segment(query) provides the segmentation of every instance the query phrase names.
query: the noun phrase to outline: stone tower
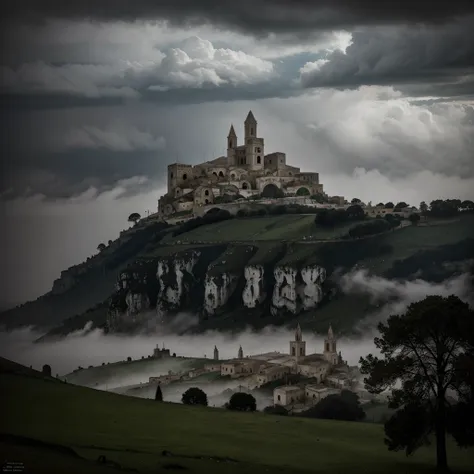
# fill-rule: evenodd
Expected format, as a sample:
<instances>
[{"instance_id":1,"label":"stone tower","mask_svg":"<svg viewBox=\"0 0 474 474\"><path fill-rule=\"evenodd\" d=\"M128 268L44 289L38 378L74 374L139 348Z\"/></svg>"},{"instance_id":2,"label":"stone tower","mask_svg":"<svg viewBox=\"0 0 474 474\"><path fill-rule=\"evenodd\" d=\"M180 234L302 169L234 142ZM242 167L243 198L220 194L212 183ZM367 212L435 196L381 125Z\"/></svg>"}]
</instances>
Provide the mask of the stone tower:
<instances>
[{"instance_id":1,"label":"stone tower","mask_svg":"<svg viewBox=\"0 0 474 474\"><path fill-rule=\"evenodd\" d=\"M334 335L331 324L328 330L328 334L324 342L324 356L327 361L333 365L337 365L339 361L339 356L337 352L337 341Z\"/></svg>"},{"instance_id":2,"label":"stone tower","mask_svg":"<svg viewBox=\"0 0 474 474\"><path fill-rule=\"evenodd\" d=\"M298 323L295 333L295 337L294 341L290 341L290 355L295 357L297 361L299 359L297 358L306 356L306 342L302 340L302 332L299 324Z\"/></svg>"},{"instance_id":3,"label":"stone tower","mask_svg":"<svg viewBox=\"0 0 474 474\"><path fill-rule=\"evenodd\" d=\"M237 146L237 142L238 140L233 125L231 125L229 133L227 139L227 152L228 166L234 166L236 165L235 158L235 150Z\"/></svg>"},{"instance_id":4,"label":"stone tower","mask_svg":"<svg viewBox=\"0 0 474 474\"><path fill-rule=\"evenodd\" d=\"M264 168L264 148L263 139L257 137L257 122L251 110L248 115L244 123L245 137L245 141L244 143L245 147L246 163L251 170L260 170Z\"/></svg>"},{"instance_id":5,"label":"stone tower","mask_svg":"<svg viewBox=\"0 0 474 474\"><path fill-rule=\"evenodd\" d=\"M214 360L219 360L219 352L216 346L214 348Z\"/></svg>"},{"instance_id":6,"label":"stone tower","mask_svg":"<svg viewBox=\"0 0 474 474\"><path fill-rule=\"evenodd\" d=\"M243 351L241 346L240 345L238 352L238 359L243 359Z\"/></svg>"}]
</instances>

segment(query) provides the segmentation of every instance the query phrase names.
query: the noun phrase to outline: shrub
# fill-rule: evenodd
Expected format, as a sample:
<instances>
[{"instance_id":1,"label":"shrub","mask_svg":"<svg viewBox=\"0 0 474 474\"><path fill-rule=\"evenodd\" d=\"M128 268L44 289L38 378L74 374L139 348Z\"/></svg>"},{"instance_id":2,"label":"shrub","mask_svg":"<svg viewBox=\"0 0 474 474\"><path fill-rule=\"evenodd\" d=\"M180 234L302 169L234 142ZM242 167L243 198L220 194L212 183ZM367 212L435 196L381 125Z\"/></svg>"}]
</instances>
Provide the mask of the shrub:
<instances>
[{"instance_id":1,"label":"shrub","mask_svg":"<svg viewBox=\"0 0 474 474\"><path fill-rule=\"evenodd\" d=\"M255 398L251 395L243 392L239 392L232 395L227 405L227 409L235 411L256 411L256 402Z\"/></svg>"},{"instance_id":2,"label":"shrub","mask_svg":"<svg viewBox=\"0 0 474 474\"><path fill-rule=\"evenodd\" d=\"M368 222L358 225L354 227L349 230L349 235L353 238L358 238L370 235L381 233L391 229L392 227L390 223L386 220L382 219L375 219Z\"/></svg>"},{"instance_id":3,"label":"shrub","mask_svg":"<svg viewBox=\"0 0 474 474\"><path fill-rule=\"evenodd\" d=\"M162 392L160 385L158 385L155 394L155 401L163 401L163 397Z\"/></svg>"},{"instance_id":4,"label":"shrub","mask_svg":"<svg viewBox=\"0 0 474 474\"><path fill-rule=\"evenodd\" d=\"M288 412L283 406L279 405L271 405L264 408L264 413L274 415L287 416Z\"/></svg>"},{"instance_id":5,"label":"shrub","mask_svg":"<svg viewBox=\"0 0 474 474\"><path fill-rule=\"evenodd\" d=\"M206 406L208 405L208 401L206 393L202 390L196 387L191 387L183 393L182 398L182 403L188 405L199 405Z\"/></svg>"},{"instance_id":6,"label":"shrub","mask_svg":"<svg viewBox=\"0 0 474 474\"><path fill-rule=\"evenodd\" d=\"M42 373L47 376L50 376L51 378L51 369L50 365L46 364L42 366Z\"/></svg>"}]
</instances>

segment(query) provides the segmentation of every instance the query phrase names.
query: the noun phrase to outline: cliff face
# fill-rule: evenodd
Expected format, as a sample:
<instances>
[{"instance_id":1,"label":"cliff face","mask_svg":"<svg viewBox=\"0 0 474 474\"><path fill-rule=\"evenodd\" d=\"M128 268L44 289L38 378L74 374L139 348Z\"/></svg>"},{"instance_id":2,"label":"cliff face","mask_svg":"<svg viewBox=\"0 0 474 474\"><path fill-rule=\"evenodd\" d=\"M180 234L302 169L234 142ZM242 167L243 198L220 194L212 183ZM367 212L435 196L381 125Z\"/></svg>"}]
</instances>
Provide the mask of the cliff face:
<instances>
[{"instance_id":1,"label":"cliff face","mask_svg":"<svg viewBox=\"0 0 474 474\"><path fill-rule=\"evenodd\" d=\"M326 278L326 270L318 265L293 266L288 264L283 266L277 264L278 256L273 260L261 264L253 263L252 259L257 249L251 246L225 246L219 249L208 247L197 248L164 257L158 257L145 262L139 262L119 274L115 293L111 301L108 319L109 331L125 331L144 324L163 324L179 312L190 312L205 318L217 317L228 310L240 307L260 314L277 315L296 315L302 311L315 309L322 300L325 292L323 284Z\"/></svg>"}]
</instances>

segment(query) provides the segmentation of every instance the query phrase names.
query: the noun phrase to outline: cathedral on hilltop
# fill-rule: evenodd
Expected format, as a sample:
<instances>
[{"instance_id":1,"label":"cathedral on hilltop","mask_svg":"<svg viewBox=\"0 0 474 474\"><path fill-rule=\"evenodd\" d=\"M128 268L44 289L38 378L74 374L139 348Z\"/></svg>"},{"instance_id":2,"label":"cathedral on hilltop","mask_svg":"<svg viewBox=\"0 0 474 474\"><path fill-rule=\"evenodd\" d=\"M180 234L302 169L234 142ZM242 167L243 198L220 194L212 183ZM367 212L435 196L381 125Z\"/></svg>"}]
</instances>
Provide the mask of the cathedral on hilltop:
<instances>
[{"instance_id":1,"label":"cathedral on hilltop","mask_svg":"<svg viewBox=\"0 0 474 474\"><path fill-rule=\"evenodd\" d=\"M282 152L265 153L264 139L258 136L257 121L250 110L244 123L244 139L241 145L232 124L227 139L227 155L196 165L176 163L168 165L167 193L158 200L158 213L165 217L178 213L195 212L199 209L206 211L208 206L230 203L243 198L258 196L265 198L301 196L308 196L323 193L323 186L319 182L319 174L315 172L301 172L300 168L289 165L286 161L286 154Z\"/></svg>"}]
</instances>

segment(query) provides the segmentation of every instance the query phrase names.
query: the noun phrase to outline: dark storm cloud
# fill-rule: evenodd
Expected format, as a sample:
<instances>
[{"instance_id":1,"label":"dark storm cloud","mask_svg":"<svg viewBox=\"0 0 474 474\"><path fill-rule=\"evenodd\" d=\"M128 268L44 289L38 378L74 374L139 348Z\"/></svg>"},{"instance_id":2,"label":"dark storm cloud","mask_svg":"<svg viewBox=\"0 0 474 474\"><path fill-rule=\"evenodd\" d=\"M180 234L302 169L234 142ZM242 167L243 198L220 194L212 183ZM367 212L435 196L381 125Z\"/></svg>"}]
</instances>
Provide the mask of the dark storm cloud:
<instances>
[{"instance_id":1,"label":"dark storm cloud","mask_svg":"<svg viewBox=\"0 0 474 474\"><path fill-rule=\"evenodd\" d=\"M15 19L37 21L53 18L78 20L85 19L104 21L126 21L163 19L177 25L192 25L210 23L226 28L236 29L260 36L272 32L302 32L318 29L326 29L348 27L355 25L386 24L413 22L439 22L474 11L474 3L470 0L433 1L423 0L330 0L260 0L256 2L252 0L222 0L218 2L214 0L141 0L89 1L67 2L56 0L18 0L9 4L8 12L4 12L6 20Z\"/></svg>"},{"instance_id":2,"label":"dark storm cloud","mask_svg":"<svg viewBox=\"0 0 474 474\"><path fill-rule=\"evenodd\" d=\"M474 63L474 17L469 17L446 25L379 28L372 28L354 32L352 38L352 43L345 52L335 51L321 61L308 64L302 71L301 80L304 87L330 87L351 88L363 85L400 85L409 84L407 91L411 90L419 95L427 95L430 90L439 94L458 95L473 93Z\"/></svg>"}]
</instances>

